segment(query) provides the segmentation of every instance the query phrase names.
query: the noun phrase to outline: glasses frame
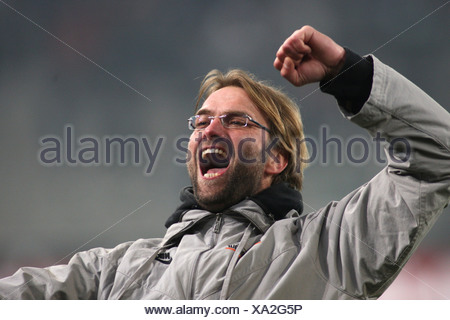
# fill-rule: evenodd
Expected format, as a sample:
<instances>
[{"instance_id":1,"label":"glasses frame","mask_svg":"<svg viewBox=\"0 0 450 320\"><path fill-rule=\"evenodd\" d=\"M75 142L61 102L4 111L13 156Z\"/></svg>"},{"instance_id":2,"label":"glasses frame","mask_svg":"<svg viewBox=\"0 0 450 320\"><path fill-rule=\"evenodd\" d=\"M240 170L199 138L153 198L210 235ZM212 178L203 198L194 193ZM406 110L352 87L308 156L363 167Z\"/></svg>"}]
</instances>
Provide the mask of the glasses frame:
<instances>
[{"instance_id":1,"label":"glasses frame","mask_svg":"<svg viewBox=\"0 0 450 320\"><path fill-rule=\"evenodd\" d=\"M228 116L229 115L235 115L240 116L246 119L248 119L247 120L244 126L235 128L243 128L248 126L248 121L250 121L255 124L262 129L270 133L271 133L270 129L261 124L248 115L246 114L235 113L231 113L229 114L225 114L217 116L207 116L208 119L210 119L210 123L205 127L200 129L196 128L194 124L196 119L203 115L194 115L188 118L188 126L190 130L203 130L207 128L212 122L215 118L219 118L222 125L225 128L233 129L234 128L227 127L224 122L224 118Z\"/></svg>"}]
</instances>

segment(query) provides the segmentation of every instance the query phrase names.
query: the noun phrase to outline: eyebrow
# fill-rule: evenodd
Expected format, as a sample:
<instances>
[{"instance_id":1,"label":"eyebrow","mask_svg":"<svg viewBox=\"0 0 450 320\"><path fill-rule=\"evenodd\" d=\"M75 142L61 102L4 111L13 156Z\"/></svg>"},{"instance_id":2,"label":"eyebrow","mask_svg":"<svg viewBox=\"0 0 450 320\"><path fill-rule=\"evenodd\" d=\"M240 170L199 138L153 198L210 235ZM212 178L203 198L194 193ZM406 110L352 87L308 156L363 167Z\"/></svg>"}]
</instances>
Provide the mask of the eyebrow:
<instances>
[{"instance_id":1,"label":"eyebrow","mask_svg":"<svg viewBox=\"0 0 450 320\"><path fill-rule=\"evenodd\" d=\"M206 109L200 109L194 114L197 115L206 115L204 114L211 115L212 113L212 112Z\"/></svg>"},{"instance_id":2,"label":"eyebrow","mask_svg":"<svg viewBox=\"0 0 450 320\"><path fill-rule=\"evenodd\" d=\"M212 115L212 112L210 110L204 109L199 109L197 113L194 115ZM252 116L245 113L241 111L227 111L229 112L224 112L223 114L240 115L247 115L253 118Z\"/></svg>"}]
</instances>

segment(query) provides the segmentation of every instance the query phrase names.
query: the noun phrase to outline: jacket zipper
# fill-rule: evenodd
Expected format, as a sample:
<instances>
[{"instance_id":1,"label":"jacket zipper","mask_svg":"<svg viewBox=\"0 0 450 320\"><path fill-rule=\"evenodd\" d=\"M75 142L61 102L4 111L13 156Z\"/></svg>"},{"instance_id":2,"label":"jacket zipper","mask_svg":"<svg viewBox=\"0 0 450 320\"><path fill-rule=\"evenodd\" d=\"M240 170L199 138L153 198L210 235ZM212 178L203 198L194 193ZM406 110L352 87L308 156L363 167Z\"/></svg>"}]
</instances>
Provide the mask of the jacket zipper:
<instances>
[{"instance_id":1,"label":"jacket zipper","mask_svg":"<svg viewBox=\"0 0 450 320\"><path fill-rule=\"evenodd\" d=\"M216 218L214 226L214 233L218 234L218 232L219 234L221 229L223 218L221 213L217 213L216 216Z\"/></svg>"}]
</instances>

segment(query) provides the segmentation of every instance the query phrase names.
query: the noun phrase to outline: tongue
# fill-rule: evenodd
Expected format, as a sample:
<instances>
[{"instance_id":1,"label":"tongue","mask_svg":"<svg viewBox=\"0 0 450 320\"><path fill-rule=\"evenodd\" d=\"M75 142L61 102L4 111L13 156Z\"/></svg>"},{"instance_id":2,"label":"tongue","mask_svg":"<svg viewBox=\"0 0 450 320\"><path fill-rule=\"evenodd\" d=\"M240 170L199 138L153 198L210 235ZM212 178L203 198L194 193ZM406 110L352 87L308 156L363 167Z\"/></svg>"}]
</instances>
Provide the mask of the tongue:
<instances>
[{"instance_id":1,"label":"tongue","mask_svg":"<svg viewBox=\"0 0 450 320\"><path fill-rule=\"evenodd\" d=\"M208 169L206 173L221 173L225 172L227 168L212 168Z\"/></svg>"}]
</instances>

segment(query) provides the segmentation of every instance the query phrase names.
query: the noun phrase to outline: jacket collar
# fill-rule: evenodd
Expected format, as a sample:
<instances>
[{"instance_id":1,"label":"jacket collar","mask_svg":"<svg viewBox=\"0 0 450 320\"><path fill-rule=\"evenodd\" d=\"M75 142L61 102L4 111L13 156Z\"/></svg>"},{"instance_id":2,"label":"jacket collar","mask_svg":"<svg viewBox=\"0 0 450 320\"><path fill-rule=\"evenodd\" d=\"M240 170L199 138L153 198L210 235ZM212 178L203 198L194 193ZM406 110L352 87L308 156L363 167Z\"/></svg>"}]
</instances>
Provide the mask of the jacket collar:
<instances>
[{"instance_id":1,"label":"jacket collar","mask_svg":"<svg viewBox=\"0 0 450 320\"><path fill-rule=\"evenodd\" d=\"M277 220L283 219L292 208L301 214L303 210L303 203L301 193L294 189L289 187L287 183L279 183L268 188L253 196L248 197L240 203L233 206L228 210L241 213L254 223L260 230L264 232L266 228L262 226L267 224L266 219ZM192 187L189 186L182 189L180 195L181 204L167 220L165 226L168 228L173 224L181 221L183 215L186 211L196 209L202 209L196 202ZM260 207L264 213L264 217L259 217L251 213L262 211L255 207Z\"/></svg>"},{"instance_id":2,"label":"jacket collar","mask_svg":"<svg viewBox=\"0 0 450 320\"><path fill-rule=\"evenodd\" d=\"M287 213L293 209L297 211L299 215L303 212L303 203L302 196L300 192L292 188L285 182L273 185L257 194L247 198L258 204L264 211L267 215L271 216L275 220L280 220L286 217Z\"/></svg>"}]
</instances>

